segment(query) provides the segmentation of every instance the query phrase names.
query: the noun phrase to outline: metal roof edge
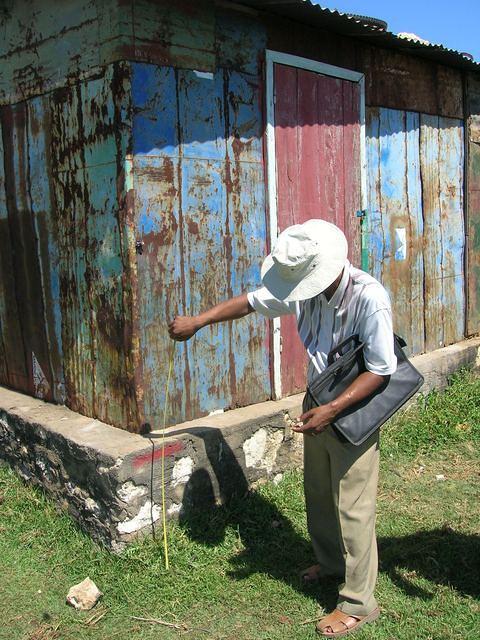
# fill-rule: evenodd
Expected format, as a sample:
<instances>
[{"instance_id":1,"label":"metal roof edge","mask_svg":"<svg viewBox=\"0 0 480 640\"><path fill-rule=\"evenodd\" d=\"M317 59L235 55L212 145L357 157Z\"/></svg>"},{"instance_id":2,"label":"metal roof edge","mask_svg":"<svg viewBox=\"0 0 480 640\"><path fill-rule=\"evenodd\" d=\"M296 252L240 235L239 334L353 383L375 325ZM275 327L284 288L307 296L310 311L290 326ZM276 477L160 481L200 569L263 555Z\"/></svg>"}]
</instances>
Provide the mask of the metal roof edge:
<instances>
[{"instance_id":1,"label":"metal roof edge","mask_svg":"<svg viewBox=\"0 0 480 640\"><path fill-rule=\"evenodd\" d=\"M420 57L449 66L476 73L480 73L480 62L469 59L460 52L435 43L425 42L410 38L400 37L394 33L377 26L368 24L359 17L315 4L310 0L235 0L235 4L245 6L302 22L306 22L320 28L324 28L348 37L360 38L378 46L382 46Z\"/></svg>"}]
</instances>

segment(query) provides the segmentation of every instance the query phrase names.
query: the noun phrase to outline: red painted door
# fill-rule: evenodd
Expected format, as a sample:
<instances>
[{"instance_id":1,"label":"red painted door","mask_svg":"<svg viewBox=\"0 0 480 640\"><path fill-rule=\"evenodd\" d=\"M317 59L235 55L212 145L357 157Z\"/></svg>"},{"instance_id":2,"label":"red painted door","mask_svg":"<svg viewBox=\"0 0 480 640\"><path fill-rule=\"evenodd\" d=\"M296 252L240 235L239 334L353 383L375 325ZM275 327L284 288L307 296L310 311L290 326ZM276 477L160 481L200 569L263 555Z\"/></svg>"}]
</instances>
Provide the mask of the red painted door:
<instances>
[{"instance_id":1,"label":"red painted door","mask_svg":"<svg viewBox=\"0 0 480 640\"><path fill-rule=\"evenodd\" d=\"M360 91L358 83L280 64L274 64L276 185L277 189L277 215L279 231L291 225L301 223L311 218L321 218L334 223L346 233L350 248L350 258L354 264L359 262L359 221L355 212L360 209L360 178L361 174L360 141ZM281 318L281 374L282 396L305 390L306 357L304 348L297 335L295 317Z\"/></svg>"}]
</instances>

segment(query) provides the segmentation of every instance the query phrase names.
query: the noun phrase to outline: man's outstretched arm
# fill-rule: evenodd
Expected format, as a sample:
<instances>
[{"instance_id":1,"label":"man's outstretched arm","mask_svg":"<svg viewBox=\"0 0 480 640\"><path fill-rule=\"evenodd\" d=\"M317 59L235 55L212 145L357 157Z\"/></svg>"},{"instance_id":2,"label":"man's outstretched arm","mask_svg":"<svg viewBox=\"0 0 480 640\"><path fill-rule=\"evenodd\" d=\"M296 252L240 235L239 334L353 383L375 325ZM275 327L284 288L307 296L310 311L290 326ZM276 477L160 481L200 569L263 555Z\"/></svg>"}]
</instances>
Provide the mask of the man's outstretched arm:
<instances>
[{"instance_id":1,"label":"man's outstretched arm","mask_svg":"<svg viewBox=\"0 0 480 640\"><path fill-rule=\"evenodd\" d=\"M199 329L208 325L224 321L237 319L245 316L254 311L248 301L247 294L243 294L225 301L196 316L176 316L168 326L170 338L179 341L185 341L192 337Z\"/></svg>"}]
</instances>

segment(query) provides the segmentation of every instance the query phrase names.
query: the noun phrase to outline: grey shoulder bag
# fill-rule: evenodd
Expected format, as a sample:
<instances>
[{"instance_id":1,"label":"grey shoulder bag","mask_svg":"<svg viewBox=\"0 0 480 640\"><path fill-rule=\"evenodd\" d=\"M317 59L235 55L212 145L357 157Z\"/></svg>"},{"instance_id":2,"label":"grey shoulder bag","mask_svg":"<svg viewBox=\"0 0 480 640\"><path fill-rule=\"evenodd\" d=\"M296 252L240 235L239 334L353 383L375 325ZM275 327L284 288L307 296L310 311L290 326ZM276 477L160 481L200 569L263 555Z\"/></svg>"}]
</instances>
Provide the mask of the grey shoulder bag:
<instances>
[{"instance_id":1,"label":"grey shoulder bag","mask_svg":"<svg viewBox=\"0 0 480 640\"><path fill-rule=\"evenodd\" d=\"M370 396L350 407L337 416L333 425L351 444L360 445L417 392L424 382L424 378L410 362L403 350L406 343L400 336L394 335L394 348L397 359L397 370L391 375L386 377L381 386ZM316 406L328 403L340 395L362 372L366 371L363 354L363 344L356 333L347 338L328 354L328 367L308 386L304 404L304 411Z\"/></svg>"}]
</instances>

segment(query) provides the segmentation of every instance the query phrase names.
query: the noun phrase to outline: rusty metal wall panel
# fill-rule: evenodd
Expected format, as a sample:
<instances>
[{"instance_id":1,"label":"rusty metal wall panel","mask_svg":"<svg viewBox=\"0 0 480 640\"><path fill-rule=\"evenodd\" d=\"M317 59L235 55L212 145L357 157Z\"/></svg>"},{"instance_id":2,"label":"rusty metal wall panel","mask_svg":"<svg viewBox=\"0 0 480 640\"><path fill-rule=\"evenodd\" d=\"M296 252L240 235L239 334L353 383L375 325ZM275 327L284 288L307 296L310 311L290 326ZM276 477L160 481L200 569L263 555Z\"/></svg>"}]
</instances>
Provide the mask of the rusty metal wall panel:
<instances>
[{"instance_id":1,"label":"rusty metal wall panel","mask_svg":"<svg viewBox=\"0 0 480 640\"><path fill-rule=\"evenodd\" d=\"M421 164L425 233L424 253L425 259L425 323L426 349L429 351L443 346L444 330L444 306L442 272L443 249L442 245L440 195L441 188L440 183L439 168L438 117L422 115L421 122Z\"/></svg>"},{"instance_id":2,"label":"rusty metal wall panel","mask_svg":"<svg viewBox=\"0 0 480 640\"><path fill-rule=\"evenodd\" d=\"M173 346L167 332L167 321L172 318L175 311L182 313L184 308L183 299L182 268L183 260L181 227L179 217L179 192L177 163L168 157L137 155L134 162L135 207L139 240L143 243L142 254L136 257L139 283L137 305L141 368L139 372L139 384L142 388L145 421L155 426L159 426L163 413L168 367L169 351ZM169 409L169 422L175 422L176 416L184 415L185 389L188 385L189 371L184 358L184 344L179 344L176 348Z\"/></svg>"},{"instance_id":3,"label":"rusty metal wall panel","mask_svg":"<svg viewBox=\"0 0 480 640\"><path fill-rule=\"evenodd\" d=\"M465 332L465 289L464 266L465 235L464 214L464 126L462 121L439 117L438 122L438 129L440 196L441 230L442 238L442 264L444 328L444 344L448 345L463 339Z\"/></svg>"},{"instance_id":4,"label":"rusty metal wall panel","mask_svg":"<svg viewBox=\"0 0 480 640\"><path fill-rule=\"evenodd\" d=\"M214 74L183 71L135 64L133 80L134 120L134 176L136 211L139 236L143 242L143 254L137 257L139 285L138 309L141 335L142 370L144 382L145 420L158 428L162 417L170 342L165 321L175 313L197 313L211 305L259 285L259 265L266 251L266 236L259 83L255 76L221 70ZM256 402L270 397L270 382L267 326L262 319L252 316L232 326L223 324L203 329L190 342L177 345L169 422L177 422L231 406Z\"/></svg>"},{"instance_id":5,"label":"rusty metal wall panel","mask_svg":"<svg viewBox=\"0 0 480 640\"><path fill-rule=\"evenodd\" d=\"M224 71L224 89L227 153L226 166L227 200L227 232L225 236L225 247L228 269L228 293L234 295L254 289L259 283L259 266L267 252L265 198L265 178L263 164L262 82L259 77L233 71ZM230 388L232 395L230 406L242 406L271 397L270 380L270 325L252 313L240 322L230 323L229 330ZM255 40L250 50L252 58L258 58L258 52L262 50L262 40L255 31L248 31L251 43L254 32Z\"/></svg>"},{"instance_id":6,"label":"rusty metal wall panel","mask_svg":"<svg viewBox=\"0 0 480 640\"><path fill-rule=\"evenodd\" d=\"M180 68L193 68L201 70L213 70L215 66L215 5L208 0L177 0L173 3L167 1L135 0L132 4L134 43L134 50L135 59L160 64L173 64Z\"/></svg>"},{"instance_id":7,"label":"rusty metal wall panel","mask_svg":"<svg viewBox=\"0 0 480 640\"><path fill-rule=\"evenodd\" d=\"M399 52L364 46L360 52L362 62L361 69L366 75L365 91L367 105L420 112L451 117L463 118L463 88L461 71L452 69Z\"/></svg>"},{"instance_id":8,"label":"rusty metal wall panel","mask_svg":"<svg viewBox=\"0 0 480 640\"><path fill-rule=\"evenodd\" d=\"M49 363L53 381L52 396L54 401L62 404L65 400L65 389L63 371L63 353L61 335L61 310L57 219L53 214L54 206L51 190L52 170L50 146L49 98L41 96L27 102L28 126L27 132L29 163L29 188L31 211L35 232L42 288L44 317Z\"/></svg>"},{"instance_id":9,"label":"rusty metal wall panel","mask_svg":"<svg viewBox=\"0 0 480 640\"><path fill-rule=\"evenodd\" d=\"M143 242L141 252L136 257L139 284L137 302L141 366L141 374L145 420L154 427L162 423L169 354L172 344L167 331L167 322L175 312L185 313L183 277L183 228L180 206L180 181L181 177L178 135L178 118L176 75L174 68L140 64L134 64L132 78L132 99L134 107L133 128L133 180L138 241ZM170 400L169 422L174 422L177 416L184 416L190 374L183 344L179 344L176 349Z\"/></svg>"},{"instance_id":10,"label":"rusty metal wall panel","mask_svg":"<svg viewBox=\"0 0 480 640\"><path fill-rule=\"evenodd\" d=\"M92 76L99 73L101 66L117 61L134 59L186 68L213 70L215 66L215 5L208 1L177 0L176 2L147 0L65 0L60 7L50 0L43 0L33 3L29 0L19 0L6 9L2 17L5 31L0 46L0 62L2 69L0 80L0 104L13 103L72 83L73 78Z\"/></svg>"},{"instance_id":11,"label":"rusty metal wall panel","mask_svg":"<svg viewBox=\"0 0 480 640\"><path fill-rule=\"evenodd\" d=\"M466 169L467 193L466 211L468 251L467 256L467 277L468 299L467 322L467 334L471 335L480 332L480 79L471 74L467 77L466 86L466 114L467 118L466 125L467 165Z\"/></svg>"},{"instance_id":12,"label":"rusty metal wall panel","mask_svg":"<svg viewBox=\"0 0 480 640\"><path fill-rule=\"evenodd\" d=\"M425 241L425 285L426 307L425 311L426 345L427 351L454 342L463 338L465 313L463 262L463 252L465 240L463 217L463 124L459 121L421 115L421 170L424 199Z\"/></svg>"},{"instance_id":13,"label":"rusty metal wall panel","mask_svg":"<svg viewBox=\"0 0 480 640\"><path fill-rule=\"evenodd\" d=\"M29 379L21 328L18 321L19 315L15 287L15 273L9 223L9 214L7 204L3 137L0 135L0 309L1 351L2 357L0 370L1 376L1 382L19 390L29 390Z\"/></svg>"},{"instance_id":14,"label":"rusty metal wall panel","mask_svg":"<svg viewBox=\"0 0 480 640\"><path fill-rule=\"evenodd\" d=\"M12 273L7 275L14 288L18 317L10 316L8 323L19 322L22 338L21 345L16 344L16 348L23 346L23 355L27 376L20 388L30 393L38 395L48 400L52 399L53 380L49 357L49 352L44 320L45 316L42 283L38 252L38 241L31 213L32 205L31 199L28 127L28 114L24 103L11 107L4 107L1 113L4 153L5 187L10 246L6 253L10 255Z\"/></svg>"},{"instance_id":15,"label":"rusty metal wall panel","mask_svg":"<svg viewBox=\"0 0 480 640\"><path fill-rule=\"evenodd\" d=\"M463 118L463 101L462 72L434 62L401 52L375 46L347 36L269 15L259 19L265 27L268 35L268 48L331 64L365 73L366 101L367 106L387 107L394 109L415 111L450 117Z\"/></svg>"},{"instance_id":16,"label":"rusty metal wall panel","mask_svg":"<svg viewBox=\"0 0 480 640\"><path fill-rule=\"evenodd\" d=\"M225 252L224 235L226 231L226 191L224 165L226 150L223 87L223 73L203 76L193 72L181 71L178 75L179 119L180 141L182 146L181 191L183 231L185 310L188 315L196 314L227 297L227 258ZM205 328L191 343L186 345L185 355L190 371L189 386L185 390L193 415L199 415L228 406L229 386L228 327L220 324Z\"/></svg>"},{"instance_id":17,"label":"rusty metal wall panel","mask_svg":"<svg viewBox=\"0 0 480 640\"><path fill-rule=\"evenodd\" d=\"M369 265L371 273L385 284L391 295L395 329L406 338L411 353L421 353L462 339L465 308L463 289L463 248L464 244L462 188L463 170L462 121L388 109L369 108L367 112L367 151L369 200L368 219ZM407 243L402 247L403 237Z\"/></svg>"},{"instance_id":18,"label":"rusty metal wall panel","mask_svg":"<svg viewBox=\"0 0 480 640\"><path fill-rule=\"evenodd\" d=\"M266 30L256 16L243 14L236 11L230 11L217 7L215 17L215 33L216 63L218 67L231 69L254 75L259 73L264 56L264 52L267 47L267 37Z\"/></svg>"},{"instance_id":19,"label":"rusty metal wall panel","mask_svg":"<svg viewBox=\"0 0 480 640\"><path fill-rule=\"evenodd\" d=\"M0 62L2 69L0 84L0 96L2 102L13 102L45 91L61 84L65 84L68 76L77 75L99 65L98 46L98 34L96 2L92 0L67 0L61 4L61 9L54 3L48 0L33 3L28 0L20 0L11 3L5 10L3 18L5 33L0 45Z\"/></svg>"},{"instance_id":20,"label":"rusty metal wall panel","mask_svg":"<svg viewBox=\"0 0 480 640\"><path fill-rule=\"evenodd\" d=\"M125 281L129 256L124 241L126 230L121 204L124 193L124 164L128 147L129 113L129 65L114 65L109 67L103 77L55 92L52 101L52 146L55 165L55 188L57 213L59 217L60 271L62 306L62 331L67 404L80 412L132 430L139 429L133 364L131 358L132 340L129 283Z\"/></svg>"},{"instance_id":21,"label":"rusty metal wall panel","mask_svg":"<svg viewBox=\"0 0 480 640\"><path fill-rule=\"evenodd\" d=\"M1 272L2 289L0 305L4 306L6 314L2 322L2 335L6 345L8 370L0 377L3 382L43 398L63 402L64 398L61 338L61 321L59 299L58 258L55 227L51 214L52 205L50 189L51 168L46 131L48 99L38 98L27 104L23 103L13 108L4 108L2 120L3 135L8 138L7 151L2 157L2 165L5 158L7 183L3 195L2 217L4 221Z\"/></svg>"},{"instance_id":22,"label":"rusty metal wall panel","mask_svg":"<svg viewBox=\"0 0 480 640\"><path fill-rule=\"evenodd\" d=\"M422 217L419 148L419 115L386 109L367 109L368 133L369 191L368 224L373 263L371 267L373 275L383 282L390 293L396 331L406 339L412 353L420 353L424 351L423 300L423 281L424 271L422 247L423 222ZM405 257L398 250L402 233L406 236L407 244Z\"/></svg>"},{"instance_id":23,"label":"rusty metal wall panel","mask_svg":"<svg viewBox=\"0 0 480 640\"><path fill-rule=\"evenodd\" d=\"M141 410L138 405L135 362L135 342L132 312L132 256L135 238L129 230L130 225L125 166L131 128L129 64L117 64L109 67L100 77L2 110L2 124L4 189L0 201L2 236L0 325L2 335L0 355L4 352L7 366L1 365L2 381L40 397L61 402L80 412L132 430L138 430ZM5 344L17 353L6 353Z\"/></svg>"}]
</instances>

